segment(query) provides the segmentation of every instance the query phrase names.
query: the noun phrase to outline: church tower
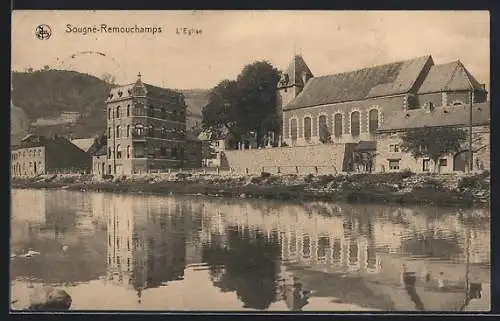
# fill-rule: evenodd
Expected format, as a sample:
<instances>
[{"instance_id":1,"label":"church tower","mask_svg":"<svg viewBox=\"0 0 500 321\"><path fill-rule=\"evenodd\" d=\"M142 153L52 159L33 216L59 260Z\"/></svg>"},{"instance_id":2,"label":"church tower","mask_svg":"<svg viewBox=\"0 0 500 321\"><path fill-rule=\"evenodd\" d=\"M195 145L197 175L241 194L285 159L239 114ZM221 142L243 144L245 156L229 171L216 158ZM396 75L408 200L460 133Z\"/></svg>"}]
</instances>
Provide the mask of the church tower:
<instances>
[{"instance_id":1,"label":"church tower","mask_svg":"<svg viewBox=\"0 0 500 321\"><path fill-rule=\"evenodd\" d=\"M282 118L283 108L298 96L306 84L312 77L314 77L301 55L295 55L292 61L282 75L277 87L277 101L276 105L278 117L280 121L280 131L276 137L281 137L283 130Z\"/></svg>"}]
</instances>

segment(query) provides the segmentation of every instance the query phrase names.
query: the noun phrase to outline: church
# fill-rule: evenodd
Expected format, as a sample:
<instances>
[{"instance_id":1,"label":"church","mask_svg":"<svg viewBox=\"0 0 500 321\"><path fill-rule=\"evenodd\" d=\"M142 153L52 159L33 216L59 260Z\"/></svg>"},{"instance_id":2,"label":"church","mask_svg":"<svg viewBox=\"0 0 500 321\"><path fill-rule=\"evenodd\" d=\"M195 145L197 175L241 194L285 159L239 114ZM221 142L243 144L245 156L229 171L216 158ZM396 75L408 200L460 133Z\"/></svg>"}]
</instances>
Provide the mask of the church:
<instances>
[{"instance_id":1,"label":"church","mask_svg":"<svg viewBox=\"0 0 500 321\"><path fill-rule=\"evenodd\" d=\"M301 55L296 55L282 76L277 89L277 110L282 122L280 136L284 146L305 146L329 142L336 143L361 143L367 147L375 149L376 133L386 118L394 114L410 110L439 107L459 108L470 103L471 96L474 104L487 102L487 92L484 84L479 83L459 60L437 65L430 55L331 75L315 76Z\"/></svg>"}]
</instances>

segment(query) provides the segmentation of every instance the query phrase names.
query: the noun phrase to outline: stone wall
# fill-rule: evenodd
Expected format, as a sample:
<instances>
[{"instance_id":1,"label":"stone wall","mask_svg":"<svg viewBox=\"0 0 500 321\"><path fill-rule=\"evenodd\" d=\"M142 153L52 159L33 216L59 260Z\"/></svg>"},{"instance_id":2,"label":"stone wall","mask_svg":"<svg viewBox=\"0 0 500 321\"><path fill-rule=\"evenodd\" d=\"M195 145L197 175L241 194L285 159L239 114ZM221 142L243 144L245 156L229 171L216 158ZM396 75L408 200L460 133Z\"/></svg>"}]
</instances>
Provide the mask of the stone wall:
<instances>
[{"instance_id":1,"label":"stone wall","mask_svg":"<svg viewBox=\"0 0 500 321\"><path fill-rule=\"evenodd\" d=\"M403 110L405 97L401 96L384 97L351 102L323 105L293 110L285 110L283 113L283 128L284 140L288 146L292 145L290 129L290 121L292 118L297 119L297 137L295 146L312 145L319 143L319 133L318 122L321 115L327 116L327 123L328 129L331 134L333 142L338 143L353 143L362 140L374 140L373 135L369 133L368 120L368 114L371 109L377 109L379 112L379 128L382 123L384 118L392 112ZM350 116L353 111L360 111L360 135L356 137L351 136ZM305 141L304 136L304 116L312 117L312 136L309 142ZM335 114L342 114L342 136L338 138L334 137L335 130L334 125L334 120Z\"/></svg>"},{"instance_id":2,"label":"stone wall","mask_svg":"<svg viewBox=\"0 0 500 321\"><path fill-rule=\"evenodd\" d=\"M348 144L323 144L317 145L294 147L288 147L242 150L231 150L225 151L223 156L224 160L223 163L232 170L236 172L253 174L263 172L287 174L332 174L345 171L346 167L345 156Z\"/></svg>"}]
</instances>

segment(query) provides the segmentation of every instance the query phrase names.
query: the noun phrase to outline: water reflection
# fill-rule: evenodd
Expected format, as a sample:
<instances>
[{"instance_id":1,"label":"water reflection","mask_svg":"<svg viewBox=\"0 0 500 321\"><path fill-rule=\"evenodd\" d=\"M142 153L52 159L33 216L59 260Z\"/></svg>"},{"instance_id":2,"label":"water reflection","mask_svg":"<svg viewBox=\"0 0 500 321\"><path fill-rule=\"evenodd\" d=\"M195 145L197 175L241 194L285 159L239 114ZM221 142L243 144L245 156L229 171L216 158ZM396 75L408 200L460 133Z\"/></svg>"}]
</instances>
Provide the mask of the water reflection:
<instances>
[{"instance_id":1,"label":"water reflection","mask_svg":"<svg viewBox=\"0 0 500 321\"><path fill-rule=\"evenodd\" d=\"M484 210L466 211L378 206L315 203L293 205L271 202L179 197L161 197L49 191L13 190L11 249L15 254L34 248L41 255L28 259L14 258L11 265L13 283L25 278L46 283L64 284L73 298L73 309L236 310L412 310L456 310L464 300L463 283L468 282L489 283L489 212ZM404 279L407 274L415 280L411 287ZM446 290L438 285L447 283Z\"/></svg>"}]
</instances>

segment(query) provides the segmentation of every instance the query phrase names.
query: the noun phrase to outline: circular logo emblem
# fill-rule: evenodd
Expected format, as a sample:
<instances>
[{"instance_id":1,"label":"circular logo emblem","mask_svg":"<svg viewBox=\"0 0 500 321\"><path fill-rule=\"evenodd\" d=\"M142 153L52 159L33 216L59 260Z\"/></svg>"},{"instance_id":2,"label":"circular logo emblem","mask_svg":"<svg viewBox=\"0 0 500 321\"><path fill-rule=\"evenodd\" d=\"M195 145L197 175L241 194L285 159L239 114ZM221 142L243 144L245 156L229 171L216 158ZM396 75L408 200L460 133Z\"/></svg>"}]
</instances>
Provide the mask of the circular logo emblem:
<instances>
[{"instance_id":1,"label":"circular logo emblem","mask_svg":"<svg viewBox=\"0 0 500 321\"><path fill-rule=\"evenodd\" d=\"M36 27L36 29L35 34L38 39L42 40L46 40L50 38L52 33L51 29L48 25L44 24L42 24Z\"/></svg>"}]
</instances>

